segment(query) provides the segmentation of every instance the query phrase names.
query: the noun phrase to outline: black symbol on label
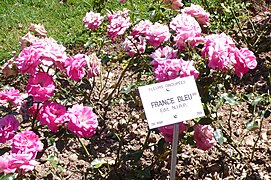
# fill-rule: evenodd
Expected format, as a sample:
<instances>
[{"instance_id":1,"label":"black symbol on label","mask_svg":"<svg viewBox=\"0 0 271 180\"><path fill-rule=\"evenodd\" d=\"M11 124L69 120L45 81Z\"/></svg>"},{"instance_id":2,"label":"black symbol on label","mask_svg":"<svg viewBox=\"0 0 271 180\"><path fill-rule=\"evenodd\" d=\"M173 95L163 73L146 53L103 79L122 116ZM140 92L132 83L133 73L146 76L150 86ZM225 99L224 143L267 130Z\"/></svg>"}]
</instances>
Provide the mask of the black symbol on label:
<instances>
[{"instance_id":1,"label":"black symbol on label","mask_svg":"<svg viewBox=\"0 0 271 180\"><path fill-rule=\"evenodd\" d=\"M177 115L174 115L174 118L177 118Z\"/></svg>"},{"instance_id":2,"label":"black symbol on label","mask_svg":"<svg viewBox=\"0 0 271 180\"><path fill-rule=\"evenodd\" d=\"M171 91L168 89L166 89L166 91Z\"/></svg>"}]
</instances>

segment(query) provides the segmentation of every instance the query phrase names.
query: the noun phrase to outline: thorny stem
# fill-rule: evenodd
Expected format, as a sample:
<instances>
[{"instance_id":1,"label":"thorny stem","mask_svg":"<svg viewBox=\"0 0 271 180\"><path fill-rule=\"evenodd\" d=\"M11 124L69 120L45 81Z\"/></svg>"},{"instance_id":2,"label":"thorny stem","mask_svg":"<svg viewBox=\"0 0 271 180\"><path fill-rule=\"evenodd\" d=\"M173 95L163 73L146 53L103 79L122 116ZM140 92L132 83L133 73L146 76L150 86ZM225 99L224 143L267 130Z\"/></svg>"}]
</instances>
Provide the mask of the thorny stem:
<instances>
[{"instance_id":1,"label":"thorny stem","mask_svg":"<svg viewBox=\"0 0 271 180\"><path fill-rule=\"evenodd\" d=\"M251 162L253 160L256 147L257 144L260 139L262 130L264 116L262 116L260 120L260 125L257 138L253 146L251 156L249 161ZM265 112L270 108L270 104L269 107L268 105L264 111Z\"/></svg>"},{"instance_id":2,"label":"thorny stem","mask_svg":"<svg viewBox=\"0 0 271 180\"><path fill-rule=\"evenodd\" d=\"M232 137L232 135L231 122L230 122L232 115L232 108L230 104L230 112L228 120L229 136Z\"/></svg>"},{"instance_id":3,"label":"thorny stem","mask_svg":"<svg viewBox=\"0 0 271 180\"><path fill-rule=\"evenodd\" d=\"M143 145L142 147L142 151L143 151L147 148L148 142L149 137L151 132L149 128L148 131L148 132Z\"/></svg>"},{"instance_id":4,"label":"thorny stem","mask_svg":"<svg viewBox=\"0 0 271 180\"><path fill-rule=\"evenodd\" d=\"M110 100L108 101L110 102L113 95L116 90L119 89L120 83L121 85L121 81L123 78L125 73L132 63L134 58L132 58L123 70L114 88L111 93L110 93L106 99L106 100Z\"/></svg>"},{"instance_id":5,"label":"thorny stem","mask_svg":"<svg viewBox=\"0 0 271 180\"><path fill-rule=\"evenodd\" d=\"M240 25L240 23L238 19L237 20L236 15L233 9L231 7L230 10L233 15L235 21L238 27L239 31L242 35L242 36L245 40L247 45L250 47L251 47L251 45L248 40L246 36L244 34Z\"/></svg>"},{"instance_id":6,"label":"thorny stem","mask_svg":"<svg viewBox=\"0 0 271 180\"><path fill-rule=\"evenodd\" d=\"M33 130L35 127L36 118L40 109L39 105L40 107L40 102L37 103L37 108L34 116L32 122L31 129Z\"/></svg>"}]
</instances>

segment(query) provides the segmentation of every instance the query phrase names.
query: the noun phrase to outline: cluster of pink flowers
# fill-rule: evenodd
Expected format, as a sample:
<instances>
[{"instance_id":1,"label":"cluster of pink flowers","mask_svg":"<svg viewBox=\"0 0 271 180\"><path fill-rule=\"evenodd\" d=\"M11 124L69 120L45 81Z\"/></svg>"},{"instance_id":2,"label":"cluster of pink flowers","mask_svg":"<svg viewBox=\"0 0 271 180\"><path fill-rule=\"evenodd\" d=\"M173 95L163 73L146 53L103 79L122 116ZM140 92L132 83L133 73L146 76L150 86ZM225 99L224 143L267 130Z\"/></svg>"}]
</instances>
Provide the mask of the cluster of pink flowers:
<instances>
[{"instance_id":1,"label":"cluster of pink flowers","mask_svg":"<svg viewBox=\"0 0 271 180\"><path fill-rule=\"evenodd\" d=\"M51 131L56 132L59 130L60 126L65 127L66 127L72 132L77 135L81 137L88 138L94 135L96 131L96 129L98 125L97 116L93 111L91 107L76 104L67 110L64 106L55 102L49 101L48 101L44 103L39 112L37 118L41 123L43 125L47 125L47 126ZM36 107L34 107L34 110L36 110Z\"/></svg>"},{"instance_id":2,"label":"cluster of pink flowers","mask_svg":"<svg viewBox=\"0 0 271 180\"><path fill-rule=\"evenodd\" d=\"M191 5L190 7L186 7L180 11L184 14L187 14L193 16L197 20L199 24L207 25L208 26L210 25L209 20L210 14L204 10L201 6L192 4Z\"/></svg>"},{"instance_id":3,"label":"cluster of pink flowers","mask_svg":"<svg viewBox=\"0 0 271 180\"><path fill-rule=\"evenodd\" d=\"M156 78L158 82L161 82L174 79L178 77L194 76L195 79L198 78L199 72L195 69L193 61L185 61L181 58L177 59L177 53L178 51L173 49L173 48L166 46L167 47L162 47L158 48L155 52L150 55L153 59L152 64L154 73Z\"/></svg>"},{"instance_id":4,"label":"cluster of pink flowers","mask_svg":"<svg viewBox=\"0 0 271 180\"><path fill-rule=\"evenodd\" d=\"M176 32L176 36L175 34L174 39L173 41L177 44L175 44L180 50L184 50L188 47L195 47L198 43L198 42L202 41L200 37L201 35L201 28L199 24L194 17L191 16L187 14L182 13L173 18L170 23L170 28Z\"/></svg>"},{"instance_id":5,"label":"cluster of pink flowers","mask_svg":"<svg viewBox=\"0 0 271 180\"><path fill-rule=\"evenodd\" d=\"M173 139L174 127L174 125L166 125L168 126L163 126L158 128L158 129L165 138L166 141L170 143L172 143ZM178 123L179 125L179 134L181 134L185 131L187 130L187 126L182 122Z\"/></svg>"},{"instance_id":6,"label":"cluster of pink flowers","mask_svg":"<svg viewBox=\"0 0 271 180\"><path fill-rule=\"evenodd\" d=\"M213 132L213 128L209 125L195 125L194 128L194 135L193 137L196 143L197 148L204 150L208 150L212 148L216 143L216 140L214 139Z\"/></svg>"},{"instance_id":7,"label":"cluster of pink flowers","mask_svg":"<svg viewBox=\"0 0 271 180\"><path fill-rule=\"evenodd\" d=\"M233 41L230 37L223 33L221 34L216 34L210 35L205 37L204 42L204 46L202 49L202 56L208 58L208 66L213 69L217 69L219 70L226 71L232 68L233 68L237 76L241 77L251 69L252 69L256 68L257 64L256 58L253 52L245 48L238 49Z\"/></svg>"},{"instance_id":8,"label":"cluster of pink flowers","mask_svg":"<svg viewBox=\"0 0 271 180\"><path fill-rule=\"evenodd\" d=\"M24 131L16 134L12 139L11 147L11 151L10 153L6 153L2 156L0 158L0 173L4 172L5 174L12 173L16 172L17 171L21 173L24 173L34 169L34 167L38 164L40 164L35 160L37 153L37 152L42 151L43 147L43 145L41 141L39 141L39 137L32 131Z\"/></svg>"},{"instance_id":9,"label":"cluster of pink flowers","mask_svg":"<svg viewBox=\"0 0 271 180\"><path fill-rule=\"evenodd\" d=\"M83 19L83 21L85 25L85 27L90 29L91 30L95 30L100 26L103 21L103 17L99 14L101 13L88 12L87 14L86 12L86 16Z\"/></svg>"},{"instance_id":10,"label":"cluster of pink flowers","mask_svg":"<svg viewBox=\"0 0 271 180\"><path fill-rule=\"evenodd\" d=\"M107 26L107 34L110 38L112 42L114 42L114 38L117 36L123 35L128 28L132 25L130 22L129 11L127 10L123 10L125 11L118 11L111 14L106 14L108 20L110 24L108 25Z\"/></svg>"},{"instance_id":11,"label":"cluster of pink flowers","mask_svg":"<svg viewBox=\"0 0 271 180\"><path fill-rule=\"evenodd\" d=\"M13 116L15 115L7 115L0 119L0 143L4 143L9 140L13 138L15 134L16 131L18 130L19 124L18 120Z\"/></svg>"}]
</instances>

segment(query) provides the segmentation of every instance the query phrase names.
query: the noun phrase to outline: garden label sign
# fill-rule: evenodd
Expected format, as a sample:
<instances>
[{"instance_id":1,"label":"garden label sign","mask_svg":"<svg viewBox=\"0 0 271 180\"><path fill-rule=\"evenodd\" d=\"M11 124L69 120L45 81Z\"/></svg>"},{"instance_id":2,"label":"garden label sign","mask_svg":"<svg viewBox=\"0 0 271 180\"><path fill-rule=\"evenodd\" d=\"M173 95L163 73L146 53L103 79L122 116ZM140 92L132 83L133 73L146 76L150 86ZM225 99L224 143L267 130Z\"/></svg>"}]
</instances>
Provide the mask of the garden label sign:
<instances>
[{"instance_id":1,"label":"garden label sign","mask_svg":"<svg viewBox=\"0 0 271 180\"><path fill-rule=\"evenodd\" d=\"M201 103L201 99L199 95L197 87L193 76L190 76L182 78L177 78L173 80L163 82L144 86L139 87L139 91L145 112L148 122L149 128L151 129L188 120L198 117L205 116L204 111Z\"/></svg>"}]
</instances>

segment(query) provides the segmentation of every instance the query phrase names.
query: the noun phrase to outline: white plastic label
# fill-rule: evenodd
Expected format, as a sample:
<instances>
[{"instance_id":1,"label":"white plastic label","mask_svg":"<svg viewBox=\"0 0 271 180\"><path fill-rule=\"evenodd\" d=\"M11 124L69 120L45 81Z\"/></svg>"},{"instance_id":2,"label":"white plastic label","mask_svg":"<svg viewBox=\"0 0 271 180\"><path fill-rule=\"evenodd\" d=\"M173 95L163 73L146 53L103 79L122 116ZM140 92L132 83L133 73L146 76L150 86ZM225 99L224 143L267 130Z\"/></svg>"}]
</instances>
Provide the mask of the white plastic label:
<instances>
[{"instance_id":1,"label":"white plastic label","mask_svg":"<svg viewBox=\"0 0 271 180\"><path fill-rule=\"evenodd\" d=\"M180 122L203 116L205 115L202 105L201 101L195 81L193 76L188 76L190 77L179 78L172 80L140 87L139 88L140 95L148 122L149 128L151 129L163 126Z\"/></svg>"}]
</instances>

